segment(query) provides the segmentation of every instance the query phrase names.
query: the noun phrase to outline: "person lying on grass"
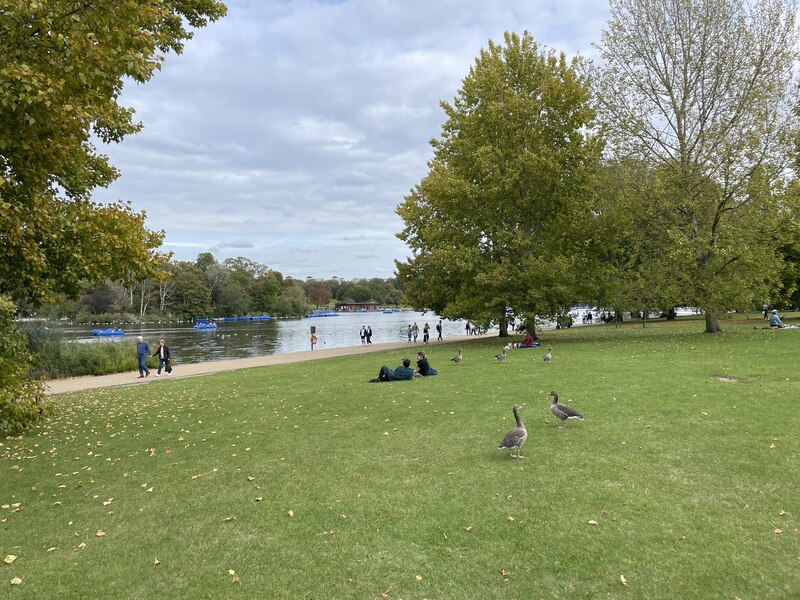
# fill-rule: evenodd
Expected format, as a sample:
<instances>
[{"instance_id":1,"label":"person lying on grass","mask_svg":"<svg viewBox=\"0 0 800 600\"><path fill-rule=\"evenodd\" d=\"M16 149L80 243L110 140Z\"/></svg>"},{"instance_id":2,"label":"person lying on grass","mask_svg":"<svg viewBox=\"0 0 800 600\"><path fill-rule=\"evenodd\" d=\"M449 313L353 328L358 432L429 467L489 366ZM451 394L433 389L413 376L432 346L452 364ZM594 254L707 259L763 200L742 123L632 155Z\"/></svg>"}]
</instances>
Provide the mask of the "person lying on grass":
<instances>
[{"instance_id":1,"label":"person lying on grass","mask_svg":"<svg viewBox=\"0 0 800 600\"><path fill-rule=\"evenodd\" d=\"M414 372L413 377L419 377L432 376L437 374L437 371L435 369L431 368L427 359L424 351L417 352L417 366Z\"/></svg>"},{"instance_id":2,"label":"person lying on grass","mask_svg":"<svg viewBox=\"0 0 800 600\"><path fill-rule=\"evenodd\" d=\"M381 382L407 380L411 380L413 377L413 372L410 366L411 362L408 358L404 358L401 366L398 366L394 369L390 369L385 365L381 367L378 377L368 381L370 382Z\"/></svg>"}]
</instances>

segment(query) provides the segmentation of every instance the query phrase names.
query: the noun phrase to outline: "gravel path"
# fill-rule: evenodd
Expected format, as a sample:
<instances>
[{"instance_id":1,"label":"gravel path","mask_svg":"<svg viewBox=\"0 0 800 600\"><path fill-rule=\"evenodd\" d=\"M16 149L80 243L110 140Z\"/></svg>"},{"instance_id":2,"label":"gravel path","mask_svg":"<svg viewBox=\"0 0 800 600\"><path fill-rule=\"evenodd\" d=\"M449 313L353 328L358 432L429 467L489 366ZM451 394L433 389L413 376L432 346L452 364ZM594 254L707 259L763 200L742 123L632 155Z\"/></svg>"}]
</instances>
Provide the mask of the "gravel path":
<instances>
[{"instance_id":1,"label":"gravel path","mask_svg":"<svg viewBox=\"0 0 800 600\"><path fill-rule=\"evenodd\" d=\"M156 370L152 369L149 377L140 380L137 372L129 372L98 376L86 376L46 381L45 394L52 395L105 387L148 384L165 379L173 379L206 375L220 372L264 366L308 361L334 357L354 355L404 348L409 350L408 358L413 359L411 352L416 353L416 349L457 342L476 338L476 336L449 336L445 341L437 342L410 344L406 342L393 342L351 347L326 349L278 354L258 357L213 361L193 364L177 365L171 375L162 374L160 378L156 376ZM493 332L479 337L496 336L497 332Z\"/></svg>"}]
</instances>

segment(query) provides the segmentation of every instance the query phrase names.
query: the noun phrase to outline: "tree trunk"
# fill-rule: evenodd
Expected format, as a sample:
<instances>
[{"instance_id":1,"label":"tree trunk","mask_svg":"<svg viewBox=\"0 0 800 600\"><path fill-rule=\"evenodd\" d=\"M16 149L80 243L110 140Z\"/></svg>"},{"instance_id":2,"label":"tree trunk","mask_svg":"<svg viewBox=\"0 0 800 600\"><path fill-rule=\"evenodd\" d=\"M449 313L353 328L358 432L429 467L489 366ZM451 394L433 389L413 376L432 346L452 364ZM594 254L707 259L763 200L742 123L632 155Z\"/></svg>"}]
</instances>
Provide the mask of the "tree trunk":
<instances>
[{"instance_id":1,"label":"tree trunk","mask_svg":"<svg viewBox=\"0 0 800 600\"><path fill-rule=\"evenodd\" d=\"M713 302L710 306L704 309L705 317L705 333L721 333L722 330L719 324L717 307Z\"/></svg>"},{"instance_id":2,"label":"tree trunk","mask_svg":"<svg viewBox=\"0 0 800 600\"><path fill-rule=\"evenodd\" d=\"M504 311L500 318L499 323L499 337L503 338L504 337L509 337L508 328L508 318Z\"/></svg>"}]
</instances>

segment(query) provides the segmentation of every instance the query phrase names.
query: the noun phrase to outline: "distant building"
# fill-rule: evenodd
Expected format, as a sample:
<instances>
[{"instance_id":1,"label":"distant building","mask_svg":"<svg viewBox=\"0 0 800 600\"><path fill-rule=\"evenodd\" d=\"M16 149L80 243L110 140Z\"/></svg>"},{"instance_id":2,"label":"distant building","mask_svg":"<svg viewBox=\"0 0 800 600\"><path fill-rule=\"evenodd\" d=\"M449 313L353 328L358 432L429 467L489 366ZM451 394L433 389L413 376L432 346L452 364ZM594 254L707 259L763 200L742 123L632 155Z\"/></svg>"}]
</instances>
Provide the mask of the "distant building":
<instances>
[{"instance_id":1,"label":"distant building","mask_svg":"<svg viewBox=\"0 0 800 600\"><path fill-rule=\"evenodd\" d=\"M342 312L354 312L377 311L379 310L379 305L374 302L368 302L364 303L345 303L336 305L336 310Z\"/></svg>"}]
</instances>

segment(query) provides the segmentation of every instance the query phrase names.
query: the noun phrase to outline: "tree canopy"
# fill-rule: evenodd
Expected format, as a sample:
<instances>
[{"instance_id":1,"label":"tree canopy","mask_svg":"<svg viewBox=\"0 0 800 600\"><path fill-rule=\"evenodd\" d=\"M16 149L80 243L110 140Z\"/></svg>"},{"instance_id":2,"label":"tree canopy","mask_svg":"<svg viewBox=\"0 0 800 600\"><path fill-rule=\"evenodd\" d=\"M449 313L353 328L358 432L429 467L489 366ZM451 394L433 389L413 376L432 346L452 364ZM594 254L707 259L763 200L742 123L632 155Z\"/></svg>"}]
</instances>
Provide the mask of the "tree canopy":
<instances>
[{"instance_id":1,"label":"tree canopy","mask_svg":"<svg viewBox=\"0 0 800 600\"><path fill-rule=\"evenodd\" d=\"M632 237L625 269L637 265L638 285L652 289L673 288L668 295L705 310L707 332L720 332L718 314L724 310L762 303L779 284L783 265L779 249L785 242L795 213L791 199L785 192L792 143L797 134L797 86L792 73L798 57L797 1L757 0L748 4L737 0L611 0L611 19L598 47L604 63L595 76L600 116L608 132L614 158L638 165L627 172L618 201L620 213L630 218L626 230Z\"/></svg>"},{"instance_id":2,"label":"tree canopy","mask_svg":"<svg viewBox=\"0 0 800 600\"><path fill-rule=\"evenodd\" d=\"M181 52L184 43L192 37L191 31L225 15L225 5L215 0L49 0L45 2L22 0L0 0L0 296L33 306L58 293L76 297L85 281L100 282L109 278L136 281L155 271L163 260L156 253L164 234L147 230L144 215L123 202L102 205L92 202L92 192L99 186L108 186L119 174L96 148L93 139L106 143L119 142L142 127L133 118L133 110L118 103L125 80L143 84L159 69L167 52ZM24 381L26 359L12 343L0 347L0 364L13 363L14 381L8 382L8 397L15 400L0 404L0 423L4 428L30 424L28 408L38 401L30 382ZM15 337L11 320L3 317L0 321L0 338Z\"/></svg>"},{"instance_id":3,"label":"tree canopy","mask_svg":"<svg viewBox=\"0 0 800 600\"><path fill-rule=\"evenodd\" d=\"M435 154L428 173L396 209L406 225L398 235L412 249L412 257L396 266L409 302L451 318L469 318L480 323L499 322L504 335L507 307L527 316L553 314L590 293L591 273L597 273L591 224L593 216L592 199L588 184L602 147L592 130L594 117L588 81L579 68L579 60L541 48L527 32L522 35L505 33L503 46L491 42L481 51L452 104L441 102L447 118L439 138L432 141Z\"/></svg>"}]
</instances>

